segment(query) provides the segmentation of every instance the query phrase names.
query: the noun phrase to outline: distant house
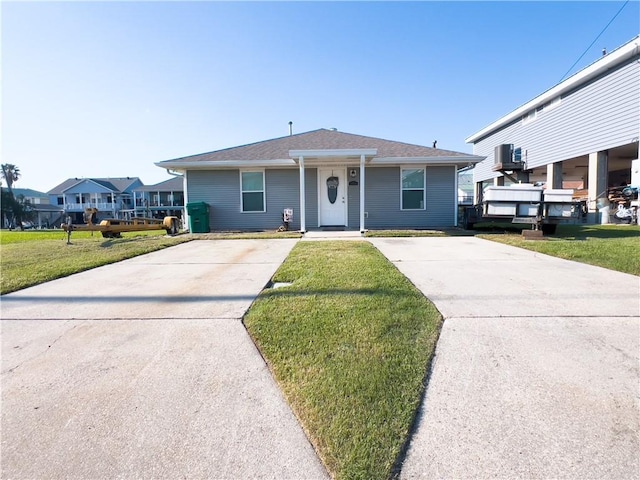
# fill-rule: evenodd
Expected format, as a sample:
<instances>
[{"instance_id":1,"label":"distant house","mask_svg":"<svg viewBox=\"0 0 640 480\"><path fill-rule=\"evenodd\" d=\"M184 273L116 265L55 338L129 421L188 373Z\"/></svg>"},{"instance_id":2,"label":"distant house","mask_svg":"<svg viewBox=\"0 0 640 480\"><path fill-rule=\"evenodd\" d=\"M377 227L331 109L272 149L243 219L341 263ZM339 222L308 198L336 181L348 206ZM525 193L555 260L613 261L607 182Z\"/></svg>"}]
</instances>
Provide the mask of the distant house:
<instances>
[{"instance_id":1,"label":"distant house","mask_svg":"<svg viewBox=\"0 0 640 480\"><path fill-rule=\"evenodd\" d=\"M640 125L640 35L619 48L603 56L592 64L467 138L465 142L473 144L474 155L487 157L474 168L475 195L478 202L484 186L518 181L543 182L550 188L570 188L578 190L578 195L583 195L593 220L598 207L608 202L607 193L610 187L631 184L633 171L639 170L638 145ZM499 168L504 161L511 167L516 166L519 171Z\"/></svg>"},{"instance_id":2,"label":"distant house","mask_svg":"<svg viewBox=\"0 0 640 480\"><path fill-rule=\"evenodd\" d=\"M168 215L182 217L185 204L184 201L184 177L179 176L154 185L145 185L133 189L133 212L135 216L162 218Z\"/></svg>"},{"instance_id":3,"label":"distant house","mask_svg":"<svg viewBox=\"0 0 640 480\"><path fill-rule=\"evenodd\" d=\"M458 179L458 205L473 205L474 194L473 171L465 170L459 174Z\"/></svg>"},{"instance_id":4,"label":"distant house","mask_svg":"<svg viewBox=\"0 0 640 480\"><path fill-rule=\"evenodd\" d=\"M48 192L50 203L62 209L65 215L71 216L73 223L84 223L83 215L87 208L98 208L98 219L109 218L124 218L133 214L133 190L143 185L140 179L136 177L124 177L120 178L69 178Z\"/></svg>"},{"instance_id":5,"label":"distant house","mask_svg":"<svg viewBox=\"0 0 640 480\"><path fill-rule=\"evenodd\" d=\"M285 209L293 213L289 228L303 231L320 228L360 230L379 228L422 228L455 226L457 222L458 190L457 186L458 170L481 161L484 157L423 146L340 132L333 129L321 129L313 131L156 163L160 167L183 173L185 177L185 199L186 203L205 202L210 206L209 224L212 230L263 230L274 229L281 225Z\"/></svg>"},{"instance_id":6,"label":"distant house","mask_svg":"<svg viewBox=\"0 0 640 480\"><path fill-rule=\"evenodd\" d=\"M56 223L60 218L62 214L62 209L56 205L51 205L49 197L46 193L37 191L32 189L18 188L12 188L15 198L23 198L30 203L34 213L34 217L32 223L33 226L39 228L48 228Z\"/></svg>"}]
</instances>

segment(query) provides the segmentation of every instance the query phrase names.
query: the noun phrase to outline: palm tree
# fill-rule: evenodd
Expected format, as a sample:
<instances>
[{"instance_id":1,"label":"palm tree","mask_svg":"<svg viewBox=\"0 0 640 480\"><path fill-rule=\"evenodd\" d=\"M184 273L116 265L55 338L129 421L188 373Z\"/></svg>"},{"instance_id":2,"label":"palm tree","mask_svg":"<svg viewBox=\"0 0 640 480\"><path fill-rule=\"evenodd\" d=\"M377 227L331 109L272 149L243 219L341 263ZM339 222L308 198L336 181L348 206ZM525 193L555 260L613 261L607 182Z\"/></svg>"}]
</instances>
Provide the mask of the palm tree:
<instances>
[{"instance_id":1,"label":"palm tree","mask_svg":"<svg viewBox=\"0 0 640 480\"><path fill-rule=\"evenodd\" d=\"M1 171L1 175L7 184L9 207L12 213L11 218L9 218L10 226L16 221L22 229L21 220L20 209L16 201L12 188L13 184L18 180L21 174L19 168L12 164L0 164Z\"/></svg>"},{"instance_id":2,"label":"palm tree","mask_svg":"<svg viewBox=\"0 0 640 480\"><path fill-rule=\"evenodd\" d=\"M2 171L1 174L3 179L6 181L10 196L13 197L13 192L12 187L15 182L19 179L21 175L20 171L18 167L12 164L2 164L0 167Z\"/></svg>"}]
</instances>

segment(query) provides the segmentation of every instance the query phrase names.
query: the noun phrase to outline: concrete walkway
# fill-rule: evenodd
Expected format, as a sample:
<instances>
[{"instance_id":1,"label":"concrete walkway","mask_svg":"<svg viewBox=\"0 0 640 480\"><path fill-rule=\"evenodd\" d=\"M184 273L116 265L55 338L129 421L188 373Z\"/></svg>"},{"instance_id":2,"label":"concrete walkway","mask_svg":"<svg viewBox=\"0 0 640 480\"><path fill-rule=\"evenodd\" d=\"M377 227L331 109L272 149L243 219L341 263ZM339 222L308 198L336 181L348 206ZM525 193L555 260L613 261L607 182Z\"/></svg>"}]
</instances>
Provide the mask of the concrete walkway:
<instances>
[{"instance_id":1,"label":"concrete walkway","mask_svg":"<svg viewBox=\"0 0 640 480\"><path fill-rule=\"evenodd\" d=\"M191 242L2 296L2 433L1 478L31 479L54 478L96 479L119 478L271 478L276 479L327 478L327 474L239 320L298 240L238 240Z\"/></svg>"},{"instance_id":2,"label":"concrete walkway","mask_svg":"<svg viewBox=\"0 0 640 480\"><path fill-rule=\"evenodd\" d=\"M471 237L370 239L373 244L433 302L445 317L427 392L401 473L401 479L425 478L632 479L640 478L640 373L640 278L552 257Z\"/></svg>"}]
</instances>

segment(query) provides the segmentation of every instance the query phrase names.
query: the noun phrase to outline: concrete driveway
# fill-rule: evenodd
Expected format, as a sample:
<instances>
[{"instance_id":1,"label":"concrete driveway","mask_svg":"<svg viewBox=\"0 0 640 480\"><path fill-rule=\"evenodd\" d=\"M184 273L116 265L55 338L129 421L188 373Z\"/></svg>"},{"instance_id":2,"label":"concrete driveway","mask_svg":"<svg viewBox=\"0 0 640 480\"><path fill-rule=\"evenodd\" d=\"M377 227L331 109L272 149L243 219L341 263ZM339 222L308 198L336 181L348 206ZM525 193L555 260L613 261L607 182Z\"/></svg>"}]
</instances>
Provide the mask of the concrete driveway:
<instances>
[{"instance_id":1,"label":"concrete driveway","mask_svg":"<svg viewBox=\"0 0 640 480\"><path fill-rule=\"evenodd\" d=\"M327 474L239 320L294 245L297 240L236 240L191 242L2 296L2 478L278 478L327 478Z\"/></svg>"},{"instance_id":2,"label":"concrete driveway","mask_svg":"<svg viewBox=\"0 0 640 480\"><path fill-rule=\"evenodd\" d=\"M562 260L472 237L443 238L371 239L372 243L436 305L445 318L418 424L401 471L401 478L487 478L636 479L640 477L640 372L640 281L638 277Z\"/></svg>"}]
</instances>

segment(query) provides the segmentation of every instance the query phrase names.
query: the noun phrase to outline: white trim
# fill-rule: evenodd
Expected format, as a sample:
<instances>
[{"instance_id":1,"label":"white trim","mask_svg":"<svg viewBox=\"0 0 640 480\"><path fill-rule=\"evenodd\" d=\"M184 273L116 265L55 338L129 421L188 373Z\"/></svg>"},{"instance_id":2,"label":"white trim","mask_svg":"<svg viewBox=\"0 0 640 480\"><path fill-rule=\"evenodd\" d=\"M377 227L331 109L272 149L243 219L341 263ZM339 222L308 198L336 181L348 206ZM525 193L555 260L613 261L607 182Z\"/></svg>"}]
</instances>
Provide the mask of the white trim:
<instances>
[{"instance_id":1,"label":"white trim","mask_svg":"<svg viewBox=\"0 0 640 480\"><path fill-rule=\"evenodd\" d=\"M305 152L330 152L325 156L316 156L310 159L306 154L298 156L298 160L290 159L260 160L229 160L207 161L175 162L168 163L156 161L155 165L165 169L169 168L178 171L183 172L190 170L231 169L244 168L295 167L299 164L299 158L303 157L307 163L328 162L334 160L340 164L349 163L348 157L358 157L357 162L361 155L369 156L362 154L352 155L357 150L341 150L341 152L351 152L347 155L334 156L338 150L301 151L290 151L290 153ZM474 155L464 156L410 157L378 157L368 160L369 165L397 165L414 163L421 164L458 164L462 163L473 164L482 162L486 157Z\"/></svg>"},{"instance_id":2,"label":"white trim","mask_svg":"<svg viewBox=\"0 0 640 480\"><path fill-rule=\"evenodd\" d=\"M459 174L457 164L454 169L454 206L455 204L454 211L454 226L457 227L458 225L459 203L458 190L458 178Z\"/></svg>"},{"instance_id":3,"label":"white trim","mask_svg":"<svg viewBox=\"0 0 640 480\"><path fill-rule=\"evenodd\" d=\"M360 174L359 197L359 201L360 205L359 212L359 216L360 232L363 233L365 232L365 217L364 213L365 203L365 155L363 154L360 159ZM348 217L348 210L347 212L347 219Z\"/></svg>"},{"instance_id":4,"label":"white trim","mask_svg":"<svg viewBox=\"0 0 640 480\"><path fill-rule=\"evenodd\" d=\"M188 197L187 178L186 173L183 177L183 201L182 212L183 212L182 216L184 220L183 229L189 229L189 221L188 214L186 206L188 202Z\"/></svg>"},{"instance_id":5,"label":"white trim","mask_svg":"<svg viewBox=\"0 0 640 480\"><path fill-rule=\"evenodd\" d=\"M331 165L322 165L317 167L317 200L318 204L317 206L318 210L317 214L318 218L318 227L322 227L322 201L323 193L326 193L326 189L322 189L323 184L321 178L321 170L325 169L326 170L332 169L334 171L340 171L343 177L342 179L345 184L343 185L344 199L343 203L344 205L344 226L349 227L348 202L348 176L347 167L337 168Z\"/></svg>"},{"instance_id":6,"label":"white trim","mask_svg":"<svg viewBox=\"0 0 640 480\"><path fill-rule=\"evenodd\" d=\"M531 110L536 108L576 88L637 54L640 43L640 35L631 40L631 41L603 57L587 67L528 102L492 123L481 130L465 139L465 143L473 143L516 120L524 115Z\"/></svg>"},{"instance_id":7,"label":"white trim","mask_svg":"<svg viewBox=\"0 0 640 480\"><path fill-rule=\"evenodd\" d=\"M240 213L246 214L266 213L266 177L264 169L239 169L240 193ZM262 173L262 188L263 206L263 210L259 211L244 211L243 193L246 193L243 189L242 176L243 173ZM255 190L256 191L247 191L247 193L256 193L259 191Z\"/></svg>"},{"instance_id":8,"label":"white trim","mask_svg":"<svg viewBox=\"0 0 640 480\"><path fill-rule=\"evenodd\" d=\"M409 164L432 165L442 164L442 165L466 163L471 164L480 163L487 158L483 156L472 155L468 155L463 157L459 156L418 157L381 157L372 159L368 164L373 166L382 165L404 165Z\"/></svg>"},{"instance_id":9,"label":"white trim","mask_svg":"<svg viewBox=\"0 0 640 480\"><path fill-rule=\"evenodd\" d=\"M362 155L369 156L373 156L377 155L377 149L323 149L301 150L290 150L288 154L292 157L304 157L308 160L314 158L341 157L359 157Z\"/></svg>"},{"instance_id":10,"label":"white trim","mask_svg":"<svg viewBox=\"0 0 640 480\"><path fill-rule=\"evenodd\" d=\"M426 166L423 165L421 168L413 165L409 165L400 167L400 211L422 211L426 210ZM405 190L402 183L403 177L403 170L423 170L423 184L422 191L423 193L422 208L403 208L403 191ZM415 188L411 189L405 189L408 190L418 190Z\"/></svg>"},{"instance_id":11,"label":"white trim","mask_svg":"<svg viewBox=\"0 0 640 480\"><path fill-rule=\"evenodd\" d=\"M306 231L306 200L305 177L305 172L304 157L300 156L298 161L299 165L300 177L300 222L300 231L305 234Z\"/></svg>"},{"instance_id":12,"label":"white trim","mask_svg":"<svg viewBox=\"0 0 640 480\"><path fill-rule=\"evenodd\" d=\"M226 168L253 168L276 167L296 167L296 162L292 159L281 159L263 160L258 159L254 160L229 160L207 161L175 162L168 161L155 163L155 165L165 169L170 168L174 170L181 171L188 169L194 170L199 169Z\"/></svg>"}]
</instances>

